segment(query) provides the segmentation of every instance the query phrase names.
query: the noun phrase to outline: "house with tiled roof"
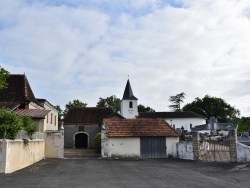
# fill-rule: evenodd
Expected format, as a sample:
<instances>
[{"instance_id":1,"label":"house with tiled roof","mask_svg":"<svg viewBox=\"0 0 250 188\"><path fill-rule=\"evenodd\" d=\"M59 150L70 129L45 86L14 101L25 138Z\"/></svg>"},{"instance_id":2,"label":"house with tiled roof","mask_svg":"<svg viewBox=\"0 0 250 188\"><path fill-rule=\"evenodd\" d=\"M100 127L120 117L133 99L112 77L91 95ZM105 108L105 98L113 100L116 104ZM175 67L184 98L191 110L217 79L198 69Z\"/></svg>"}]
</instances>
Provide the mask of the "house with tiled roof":
<instances>
[{"instance_id":1,"label":"house with tiled roof","mask_svg":"<svg viewBox=\"0 0 250 188\"><path fill-rule=\"evenodd\" d=\"M181 129L183 126L184 130L185 130L189 132L193 127L199 125L204 124L206 123L206 119L205 117L193 112L187 111L183 111L185 112L140 112L138 118L161 118L165 120L165 122L166 122L175 129Z\"/></svg>"},{"instance_id":2,"label":"house with tiled roof","mask_svg":"<svg viewBox=\"0 0 250 188\"><path fill-rule=\"evenodd\" d=\"M47 130L58 130L58 111L51 105L46 105L48 101L44 99L36 99L27 78L24 73L23 75L19 74L10 74L6 81L8 85L6 88L0 90L0 108L9 109L13 111L17 114L23 116L31 116L34 122L34 123L38 125L38 131L43 132Z\"/></svg>"},{"instance_id":3,"label":"house with tiled roof","mask_svg":"<svg viewBox=\"0 0 250 188\"><path fill-rule=\"evenodd\" d=\"M179 137L175 130L166 123L163 119L159 118L151 118L129 119L115 119L105 118L103 123L102 130L102 157L109 157L148 158L166 158L169 156L173 156L175 151L174 147L176 143L179 139Z\"/></svg>"},{"instance_id":4,"label":"house with tiled roof","mask_svg":"<svg viewBox=\"0 0 250 188\"><path fill-rule=\"evenodd\" d=\"M67 148L92 148L94 145L94 138L98 132L99 134L101 130L101 125L103 121L104 118L124 118L119 114L115 113L111 107L72 107L74 108L70 108L65 116L64 123L64 147Z\"/></svg>"}]
</instances>

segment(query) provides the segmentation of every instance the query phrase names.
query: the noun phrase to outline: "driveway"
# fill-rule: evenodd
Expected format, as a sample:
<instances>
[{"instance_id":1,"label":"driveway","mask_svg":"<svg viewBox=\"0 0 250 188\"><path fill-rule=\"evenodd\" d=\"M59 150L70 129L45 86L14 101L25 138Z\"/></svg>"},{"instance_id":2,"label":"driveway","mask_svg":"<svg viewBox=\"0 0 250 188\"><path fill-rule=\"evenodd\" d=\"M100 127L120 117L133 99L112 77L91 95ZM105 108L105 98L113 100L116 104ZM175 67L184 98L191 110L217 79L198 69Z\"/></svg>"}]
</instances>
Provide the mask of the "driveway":
<instances>
[{"instance_id":1,"label":"driveway","mask_svg":"<svg viewBox=\"0 0 250 188\"><path fill-rule=\"evenodd\" d=\"M144 187L165 187L188 188L205 187L210 188L223 187L227 188L246 187L250 187L250 165L231 163L207 163L191 161L172 159L142 160L121 160L99 159L45 159L40 162L11 174L0 174L0 188L10 188L14 187L23 188L35 187L70 188L75 188L79 187L83 188L114 187Z\"/></svg>"}]
</instances>

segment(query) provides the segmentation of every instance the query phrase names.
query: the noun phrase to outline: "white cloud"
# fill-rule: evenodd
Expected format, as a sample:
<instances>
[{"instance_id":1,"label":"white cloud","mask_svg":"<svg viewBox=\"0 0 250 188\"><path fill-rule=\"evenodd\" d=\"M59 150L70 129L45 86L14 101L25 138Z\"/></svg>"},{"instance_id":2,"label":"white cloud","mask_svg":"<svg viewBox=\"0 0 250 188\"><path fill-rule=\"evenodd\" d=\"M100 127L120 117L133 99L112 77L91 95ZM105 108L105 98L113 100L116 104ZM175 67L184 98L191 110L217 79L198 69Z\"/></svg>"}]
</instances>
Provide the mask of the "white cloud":
<instances>
[{"instance_id":1,"label":"white cloud","mask_svg":"<svg viewBox=\"0 0 250 188\"><path fill-rule=\"evenodd\" d=\"M247 103L242 101L249 98L250 88L248 87L249 73L250 25L250 2L246 0L237 1L233 0L207 1L194 0L190 1L182 0L168 1L169 4L157 0L148 1L144 0L136 1L66 1L56 1L52 4L48 1L14 1L8 2L0 0L0 6L5 8L0 13L0 64L12 73L26 73L36 96L46 98L54 104L59 104L63 106L70 100L78 98L92 106L96 105L99 97L106 97L114 94L121 98L128 73L136 97L139 98L139 103L149 106L159 111L168 110L168 97L183 91L187 94L186 102L191 102L196 97L202 97L207 94L223 98L230 102L242 111L242 115L249 116L249 108Z\"/></svg>"}]
</instances>

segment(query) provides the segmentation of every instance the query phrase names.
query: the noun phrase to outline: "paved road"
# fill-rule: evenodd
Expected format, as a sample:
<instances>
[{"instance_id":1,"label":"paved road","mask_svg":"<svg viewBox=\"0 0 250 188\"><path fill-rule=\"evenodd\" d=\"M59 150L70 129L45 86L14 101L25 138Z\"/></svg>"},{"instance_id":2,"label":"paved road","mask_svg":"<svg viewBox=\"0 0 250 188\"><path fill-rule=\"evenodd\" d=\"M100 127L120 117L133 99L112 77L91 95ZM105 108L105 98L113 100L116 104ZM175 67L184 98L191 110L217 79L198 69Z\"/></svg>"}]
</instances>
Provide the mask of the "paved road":
<instances>
[{"instance_id":1,"label":"paved road","mask_svg":"<svg viewBox=\"0 0 250 188\"><path fill-rule=\"evenodd\" d=\"M173 159L151 160L120 160L98 159L45 159L31 166L11 174L0 174L0 187L3 188L31 188L35 187L68 188L75 188L79 187L83 188L114 187L141 187L145 188L150 187L160 187L193 188L200 187L215 188L217 187L224 188L250 187L250 166L246 165L227 163L206 163L191 161Z\"/></svg>"}]
</instances>

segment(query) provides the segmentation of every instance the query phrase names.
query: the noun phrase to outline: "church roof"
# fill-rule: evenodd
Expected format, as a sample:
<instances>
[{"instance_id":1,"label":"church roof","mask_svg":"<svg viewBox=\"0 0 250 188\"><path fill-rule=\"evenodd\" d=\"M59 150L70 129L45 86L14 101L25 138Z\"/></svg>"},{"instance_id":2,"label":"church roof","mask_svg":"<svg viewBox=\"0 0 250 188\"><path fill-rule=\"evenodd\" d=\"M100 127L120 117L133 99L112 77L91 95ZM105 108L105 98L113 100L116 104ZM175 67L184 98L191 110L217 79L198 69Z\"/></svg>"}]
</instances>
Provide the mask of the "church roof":
<instances>
[{"instance_id":1,"label":"church roof","mask_svg":"<svg viewBox=\"0 0 250 188\"><path fill-rule=\"evenodd\" d=\"M36 100L32 90L27 79L25 75L11 74L10 74L6 81L8 85L7 86L6 88L0 90L0 102L10 103L14 104L14 102L17 103L22 104L26 104L30 102L32 102L40 106L41 106L39 102Z\"/></svg>"},{"instance_id":2,"label":"church roof","mask_svg":"<svg viewBox=\"0 0 250 188\"><path fill-rule=\"evenodd\" d=\"M182 112L143 112L139 113L138 119L139 118L201 118L205 119L205 117L203 116L190 111L186 111Z\"/></svg>"},{"instance_id":3,"label":"church roof","mask_svg":"<svg viewBox=\"0 0 250 188\"><path fill-rule=\"evenodd\" d=\"M74 108L70 108L67 113L64 120L64 125L97 125L101 123L102 123L104 118L124 118L120 115L115 113L111 107L72 107Z\"/></svg>"},{"instance_id":4,"label":"church roof","mask_svg":"<svg viewBox=\"0 0 250 188\"><path fill-rule=\"evenodd\" d=\"M129 79L128 79L125 89L123 96L122 100L123 99L128 100L138 100L133 94L133 92L130 84Z\"/></svg>"},{"instance_id":5,"label":"church roof","mask_svg":"<svg viewBox=\"0 0 250 188\"><path fill-rule=\"evenodd\" d=\"M131 137L152 136L157 136L174 137L178 137L178 135L175 130L172 129L163 119L159 118L151 118L131 119L119 119L105 118L104 121L107 126L108 133L107 131L107 133L109 137Z\"/></svg>"}]
</instances>

